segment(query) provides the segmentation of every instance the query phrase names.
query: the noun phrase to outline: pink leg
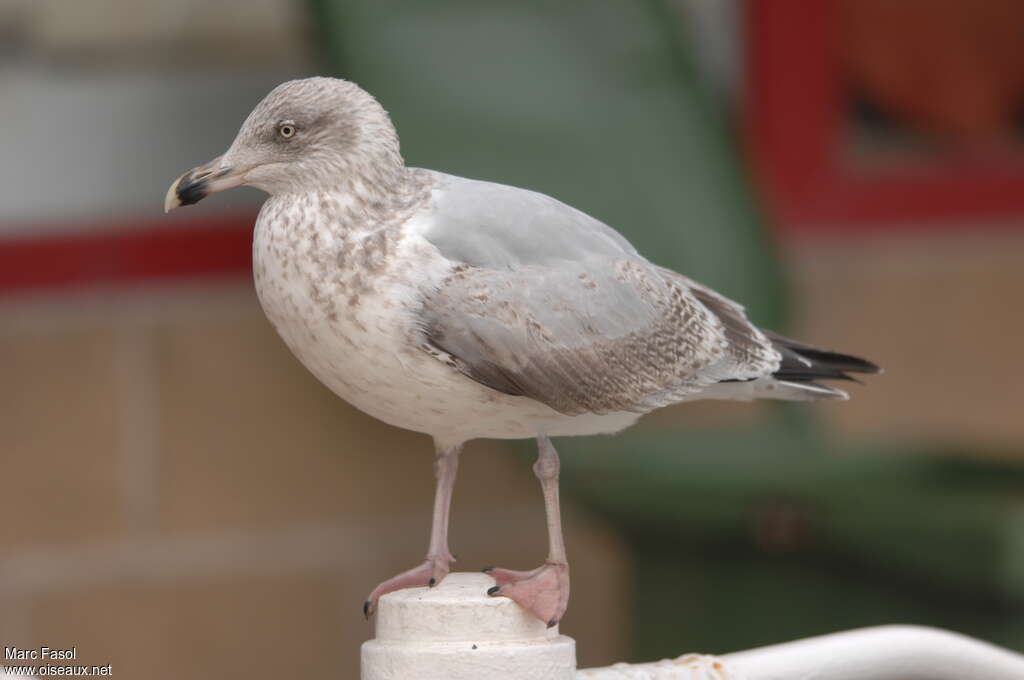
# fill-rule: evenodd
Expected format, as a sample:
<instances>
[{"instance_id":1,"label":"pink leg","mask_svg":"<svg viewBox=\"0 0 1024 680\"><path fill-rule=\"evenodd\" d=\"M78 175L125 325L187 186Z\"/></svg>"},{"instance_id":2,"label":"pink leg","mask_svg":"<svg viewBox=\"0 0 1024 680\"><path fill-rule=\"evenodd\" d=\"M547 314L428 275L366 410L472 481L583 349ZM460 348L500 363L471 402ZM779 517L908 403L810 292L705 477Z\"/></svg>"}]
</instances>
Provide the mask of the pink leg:
<instances>
[{"instance_id":1,"label":"pink leg","mask_svg":"<svg viewBox=\"0 0 1024 680\"><path fill-rule=\"evenodd\" d=\"M435 476L437 480L431 533L426 560L420 565L397 575L379 584L370 594L363 606L364 615L368 618L373 615L379 598L383 595L400 589L427 586L432 587L439 583L449 572L450 563L455 561L448 548L448 529L451 498L456 476L459 455L462 444L446 449L437 451L434 464Z\"/></svg>"},{"instance_id":2,"label":"pink leg","mask_svg":"<svg viewBox=\"0 0 1024 680\"><path fill-rule=\"evenodd\" d=\"M551 627L559 622L566 611L569 595L569 571L561 526L558 483L560 466L557 452L547 437L538 437L538 458L533 467L534 472L541 484L545 503L549 540L549 555L544 565L531 571L525 572L493 568L484 569L495 579L496 585L487 591L489 595L508 597Z\"/></svg>"}]
</instances>

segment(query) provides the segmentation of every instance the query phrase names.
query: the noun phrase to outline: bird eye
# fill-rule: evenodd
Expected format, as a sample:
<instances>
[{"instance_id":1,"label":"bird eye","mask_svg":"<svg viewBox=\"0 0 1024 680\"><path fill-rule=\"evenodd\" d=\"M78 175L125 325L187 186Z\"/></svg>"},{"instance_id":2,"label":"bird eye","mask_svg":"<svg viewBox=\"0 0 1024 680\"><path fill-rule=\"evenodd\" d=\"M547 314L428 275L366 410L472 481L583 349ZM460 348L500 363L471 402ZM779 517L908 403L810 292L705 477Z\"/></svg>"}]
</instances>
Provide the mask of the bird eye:
<instances>
[{"instance_id":1,"label":"bird eye","mask_svg":"<svg viewBox=\"0 0 1024 680\"><path fill-rule=\"evenodd\" d=\"M295 135L297 130L295 125L290 122L283 122L278 124L278 134L285 139L290 139Z\"/></svg>"}]
</instances>

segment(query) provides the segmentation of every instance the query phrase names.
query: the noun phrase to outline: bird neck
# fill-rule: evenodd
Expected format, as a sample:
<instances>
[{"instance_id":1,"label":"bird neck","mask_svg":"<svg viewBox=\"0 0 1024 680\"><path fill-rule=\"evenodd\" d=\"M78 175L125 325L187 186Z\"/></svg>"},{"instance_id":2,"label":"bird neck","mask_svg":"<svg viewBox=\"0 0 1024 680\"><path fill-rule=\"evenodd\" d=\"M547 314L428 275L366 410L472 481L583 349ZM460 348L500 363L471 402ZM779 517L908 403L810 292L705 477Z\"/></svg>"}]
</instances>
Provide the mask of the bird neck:
<instances>
[{"instance_id":1,"label":"bird neck","mask_svg":"<svg viewBox=\"0 0 1024 680\"><path fill-rule=\"evenodd\" d=\"M362 166L363 171L348 176L342 184L334 191L357 209L363 218L378 221L389 221L391 217L398 213L404 213L409 209L420 204L428 195L427 179L416 171L408 168L404 164L394 165Z\"/></svg>"},{"instance_id":2,"label":"bird neck","mask_svg":"<svg viewBox=\"0 0 1024 680\"><path fill-rule=\"evenodd\" d=\"M428 171L406 168L403 164L398 170L387 174L350 174L338 183L300 192L289 192L272 196L268 203L268 212L297 207L296 213L345 233L373 232L403 223L416 210L430 199L431 180Z\"/></svg>"}]
</instances>

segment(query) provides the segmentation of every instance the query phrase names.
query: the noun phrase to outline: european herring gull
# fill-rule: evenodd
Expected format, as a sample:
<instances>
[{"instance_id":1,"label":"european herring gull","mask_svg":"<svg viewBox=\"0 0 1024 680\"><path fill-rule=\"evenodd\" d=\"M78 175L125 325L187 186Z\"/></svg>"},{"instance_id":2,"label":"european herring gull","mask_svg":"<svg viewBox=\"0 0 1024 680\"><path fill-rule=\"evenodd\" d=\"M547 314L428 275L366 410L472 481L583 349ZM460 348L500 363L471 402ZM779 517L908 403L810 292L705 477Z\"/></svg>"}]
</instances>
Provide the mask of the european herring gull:
<instances>
[{"instance_id":1,"label":"european herring gull","mask_svg":"<svg viewBox=\"0 0 1024 680\"><path fill-rule=\"evenodd\" d=\"M649 262L617 231L582 212L542 193L405 166L390 117L373 97L353 83L328 77L282 83L257 105L225 154L180 176L167 193L165 209L196 203L208 194L244 184L269 193L256 222L253 251L254 281L264 312L292 352L324 385L359 409L389 424L432 435L435 443L436 494L429 545L425 562L376 586L363 606L368 617L382 594L402 588L435 585L449 573L448 517L459 454L464 442L476 438L537 438L539 454L533 469L542 487L550 536L547 562L531 572L488 569L496 584L488 593L511 598L551 626L563 617L569 598L569 569L561 531L558 489L559 459L549 437L619 432L656 407L697 399L844 399L847 394L817 381L879 370L869 361L796 342L751 325L740 305L680 274Z\"/></svg>"}]
</instances>

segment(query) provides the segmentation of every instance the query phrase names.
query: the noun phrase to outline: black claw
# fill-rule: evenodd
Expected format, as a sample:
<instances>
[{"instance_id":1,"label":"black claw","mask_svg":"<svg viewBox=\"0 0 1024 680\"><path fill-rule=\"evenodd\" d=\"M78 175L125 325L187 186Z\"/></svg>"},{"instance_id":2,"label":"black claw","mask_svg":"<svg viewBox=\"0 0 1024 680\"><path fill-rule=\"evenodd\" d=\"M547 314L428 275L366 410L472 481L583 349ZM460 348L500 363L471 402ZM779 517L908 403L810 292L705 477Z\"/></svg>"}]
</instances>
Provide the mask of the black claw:
<instances>
[{"instance_id":1,"label":"black claw","mask_svg":"<svg viewBox=\"0 0 1024 680\"><path fill-rule=\"evenodd\" d=\"M363 605L363 609L364 617L368 620L371 614L370 615L371 600L366 600Z\"/></svg>"},{"instance_id":2,"label":"black claw","mask_svg":"<svg viewBox=\"0 0 1024 680\"><path fill-rule=\"evenodd\" d=\"M436 584L436 579L432 577L429 581L427 586L433 588Z\"/></svg>"},{"instance_id":3,"label":"black claw","mask_svg":"<svg viewBox=\"0 0 1024 680\"><path fill-rule=\"evenodd\" d=\"M551 628L557 625L558 621L553 619L547 622L547 628Z\"/></svg>"},{"instance_id":4,"label":"black claw","mask_svg":"<svg viewBox=\"0 0 1024 680\"><path fill-rule=\"evenodd\" d=\"M501 586L493 586L487 590L487 595L492 596L498 592L500 590Z\"/></svg>"},{"instance_id":5,"label":"black claw","mask_svg":"<svg viewBox=\"0 0 1024 680\"><path fill-rule=\"evenodd\" d=\"M494 570L496 568L493 566L486 566L480 570L484 573L488 573Z\"/></svg>"}]
</instances>

